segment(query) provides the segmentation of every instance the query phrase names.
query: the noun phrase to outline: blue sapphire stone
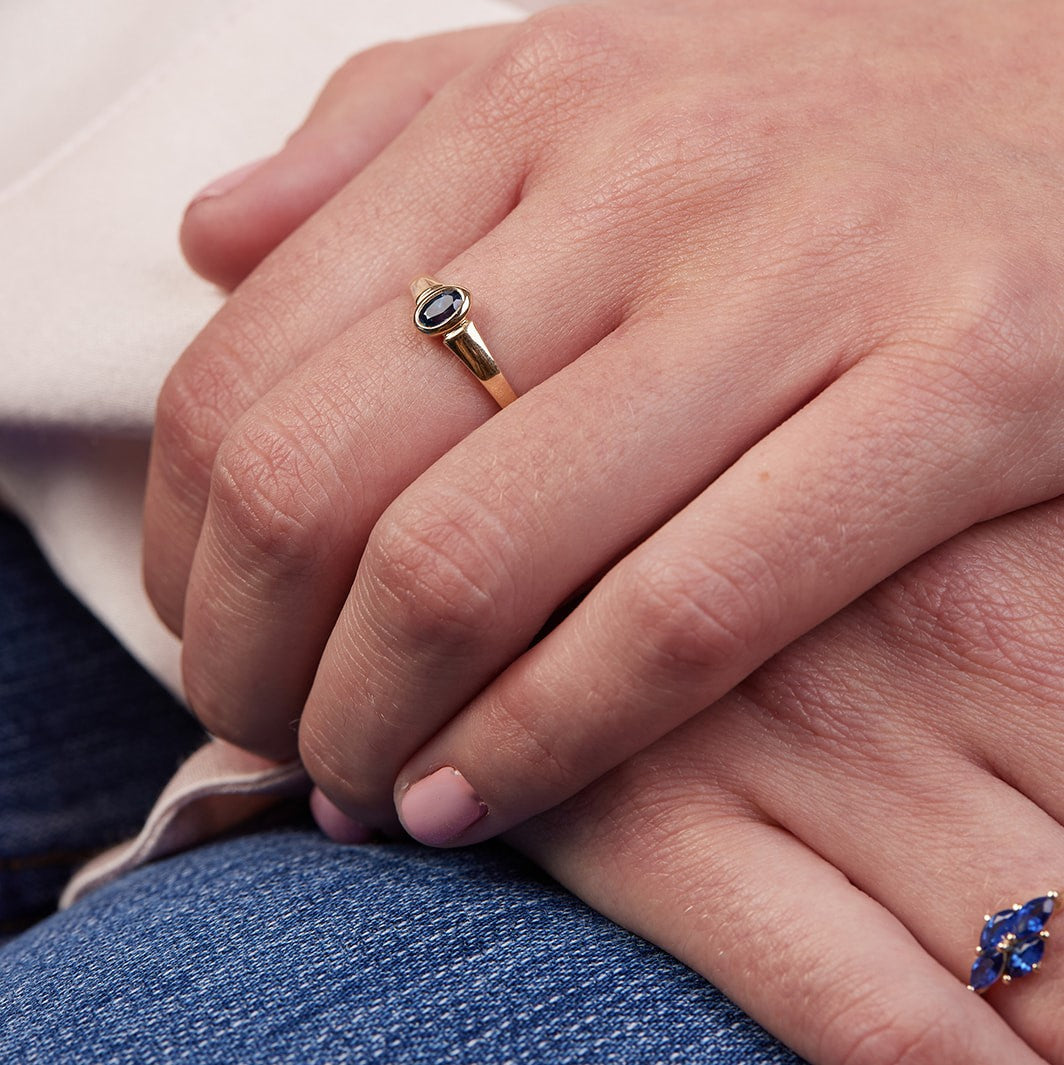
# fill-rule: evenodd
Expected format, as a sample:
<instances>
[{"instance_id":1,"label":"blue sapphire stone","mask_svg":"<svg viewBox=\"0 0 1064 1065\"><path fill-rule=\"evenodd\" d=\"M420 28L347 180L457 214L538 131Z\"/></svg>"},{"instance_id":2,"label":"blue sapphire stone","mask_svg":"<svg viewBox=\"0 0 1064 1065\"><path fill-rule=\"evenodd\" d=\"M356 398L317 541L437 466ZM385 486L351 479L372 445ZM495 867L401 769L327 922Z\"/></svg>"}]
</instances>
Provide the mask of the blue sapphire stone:
<instances>
[{"instance_id":1,"label":"blue sapphire stone","mask_svg":"<svg viewBox=\"0 0 1064 1065\"><path fill-rule=\"evenodd\" d=\"M1016 977L1028 975L1043 958L1046 942L1037 935L1018 941L1008 957L1007 969L1010 975Z\"/></svg>"},{"instance_id":2,"label":"blue sapphire stone","mask_svg":"<svg viewBox=\"0 0 1064 1065\"><path fill-rule=\"evenodd\" d=\"M1051 895L1028 901L1016 914L1016 934L1021 937L1032 935L1036 935L1043 930L1052 916L1055 908L1055 900Z\"/></svg>"},{"instance_id":3,"label":"blue sapphire stone","mask_svg":"<svg viewBox=\"0 0 1064 1065\"><path fill-rule=\"evenodd\" d=\"M969 982L969 986L976 992L984 991L997 981L1004 971L1006 959L1006 955L995 951L988 953L981 953L976 959L972 967Z\"/></svg>"},{"instance_id":4,"label":"blue sapphire stone","mask_svg":"<svg viewBox=\"0 0 1064 1065\"><path fill-rule=\"evenodd\" d=\"M1010 934L1018 934L1017 920L1021 912L1010 909L995 913L986 923L981 934L979 946L981 951L988 952L997 950L1004 939Z\"/></svg>"},{"instance_id":5,"label":"blue sapphire stone","mask_svg":"<svg viewBox=\"0 0 1064 1065\"><path fill-rule=\"evenodd\" d=\"M459 320L467 303L467 298L461 290L456 288L447 288L437 293L418 307L416 314L416 324L421 331L431 333L440 331L449 325Z\"/></svg>"}]
</instances>

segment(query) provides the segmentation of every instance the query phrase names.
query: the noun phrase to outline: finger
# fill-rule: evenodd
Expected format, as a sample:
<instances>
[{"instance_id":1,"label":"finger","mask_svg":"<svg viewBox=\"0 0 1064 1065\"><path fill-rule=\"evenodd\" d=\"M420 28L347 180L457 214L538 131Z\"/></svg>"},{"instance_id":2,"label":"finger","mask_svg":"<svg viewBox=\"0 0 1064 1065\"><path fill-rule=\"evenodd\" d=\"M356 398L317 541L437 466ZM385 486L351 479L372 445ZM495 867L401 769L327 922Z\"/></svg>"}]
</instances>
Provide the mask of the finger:
<instances>
[{"instance_id":1,"label":"finger","mask_svg":"<svg viewBox=\"0 0 1064 1065\"><path fill-rule=\"evenodd\" d=\"M962 731L945 747L932 707L949 720L957 694L947 683L952 667L912 654L907 642L874 622L863 624L850 613L812 636L819 647L831 649L814 664L803 662L803 640L742 688L742 696L717 709L718 740L728 747L715 778L726 788L741 787L752 802L841 871L855 885L890 910L961 983L968 983L984 916L1059 890L1064 874L1064 828L1037 803L986 772L981 751L976 765L961 750L972 738ZM1039 977L992 989L988 999L1030 1045L1052 1063L1064 1062L1064 1038L1058 1026L1047 1022L1064 992L1064 955L1057 959L1051 937ZM997 747L988 722L1011 720L1013 703L984 683L981 693L983 726L974 737L988 752Z\"/></svg>"},{"instance_id":2,"label":"finger","mask_svg":"<svg viewBox=\"0 0 1064 1065\"><path fill-rule=\"evenodd\" d=\"M373 838L372 830L365 826L349 818L325 797L320 789L314 788L311 794L309 805L315 820L322 832L334 841L347 845L355 845L367 843Z\"/></svg>"},{"instance_id":3,"label":"finger","mask_svg":"<svg viewBox=\"0 0 1064 1065\"><path fill-rule=\"evenodd\" d=\"M829 864L783 830L735 812L734 803L714 788L697 762L705 755L713 763L714 744L685 729L685 746L668 741L566 806L514 832L514 840L553 876L610 918L667 950L713 982L738 1005L805 1058L820 1065L921 1065L925 1062L988 1065L1004 1060L1029 1065L1042 1062L990 1009L925 952L895 916L852 885Z\"/></svg>"},{"instance_id":4,"label":"finger","mask_svg":"<svg viewBox=\"0 0 1064 1065\"><path fill-rule=\"evenodd\" d=\"M458 255L505 217L517 199L525 168L516 139L503 144L469 137L456 152L454 132L468 116L457 93L440 92L396 141L283 246L275 264L266 264L246 281L183 355L166 382L159 399L144 515L144 571L148 592L162 619L180 634L189 569L198 537L218 445L239 416L297 365L367 313L395 296L409 278Z\"/></svg>"},{"instance_id":5,"label":"finger","mask_svg":"<svg viewBox=\"0 0 1064 1065\"><path fill-rule=\"evenodd\" d=\"M189 701L208 728L232 741L274 757L290 757L296 746L295 727L331 629L349 591L368 532L389 502L434 461L499 408L463 366L438 341L419 335L411 320L413 305L406 296L364 319L271 391L231 432L218 455L207 514L189 579L184 636L184 679ZM607 267L585 265L565 304L538 303L513 316L498 313L517 293L551 291L580 255L568 236L542 225L541 202L529 197L490 234L446 268L445 276L462 279L474 294L473 316L517 391L524 393L598 341L612 326L619 294L602 283ZM549 335L549 344L528 341Z\"/></svg>"},{"instance_id":6,"label":"finger","mask_svg":"<svg viewBox=\"0 0 1064 1065\"><path fill-rule=\"evenodd\" d=\"M736 312L737 296L722 276L706 284L721 300L720 318L682 314L667 329L655 314L635 315L572 366L562 370L452 449L391 506L372 532L349 598L321 662L304 713L302 751L313 774L354 815L368 820L387 815L395 776L409 756L525 649L557 607L610 562L674 513L722 469L809 397L835 369L835 355L846 342L827 320L810 321L793 296L762 288L749 302L773 310L757 318ZM741 394L751 349L768 350L778 316L802 324L801 339L788 357L762 367L775 383L771 395L754 402L763 387L750 381L751 396ZM666 375L644 353L664 346L676 351L699 350L715 372L694 383L680 374ZM630 426L653 427L652 447ZM699 447L690 447L691 425L698 425ZM722 403L721 382L729 382L729 400Z\"/></svg>"},{"instance_id":7,"label":"finger","mask_svg":"<svg viewBox=\"0 0 1064 1065\"><path fill-rule=\"evenodd\" d=\"M192 199L181 226L181 246L189 263L201 276L232 290L260 261L376 157L445 84L496 44L510 29L505 25L459 31L378 46L355 55L331 78L305 121L276 155L212 182Z\"/></svg>"},{"instance_id":8,"label":"finger","mask_svg":"<svg viewBox=\"0 0 1064 1065\"><path fill-rule=\"evenodd\" d=\"M1060 691L1023 685L1015 657L1003 654L988 667L986 647L1016 647L1006 634L1027 633L1032 607L1039 602L1042 631L1057 636L1043 651L1058 656L1063 642L1052 593L1028 580L1030 556L1039 555L1048 574L1054 570L1053 522L1057 504L1051 503L977 527L923 559L782 653L727 698L569 803L515 833L564 882L598 889L588 899L614 917L618 900L655 941L693 953L705 940L690 925L700 889L710 894L716 918L721 897L761 912L761 892L734 890L730 875L723 890L697 864L716 852L741 871L750 864L749 846L709 824L702 835L691 829L731 811L737 794L824 858L853 884L902 920L927 950L953 973L958 988L967 980L983 912L1026 900L1050 888L1064 861L1064 828L1040 808L1060 788L1052 761L1052 736L1034 802L986 773L984 766L1012 744L1031 755L1025 717L1046 723L1056 718ZM990 994L990 1001L1048 1061L1064 1061L1064 1042L1054 1019L1064 968L1052 969L1049 951L1038 979ZM764 879L781 874L800 901L822 898L773 862ZM967 634L985 633L958 663L956 619L963 609ZM927 1060L968 1060L968 1047L951 1039ZM709 964L734 978L726 953L708 942ZM848 956L866 940L833 934L829 941ZM675 890L683 900L682 912L661 911L661 896ZM796 992L791 986L784 995L766 988L763 999L771 1008ZM996 602L1008 603L1008 624L991 625ZM809 928L804 915L788 925L791 930ZM926 646L922 635L930 629L939 636ZM658 871L641 893L639 880ZM876 985L889 995L890 978Z\"/></svg>"},{"instance_id":9,"label":"finger","mask_svg":"<svg viewBox=\"0 0 1064 1065\"><path fill-rule=\"evenodd\" d=\"M1015 415L1024 428L1002 426L999 413L956 401L941 381L922 385L911 370L870 356L752 449L681 513L617 565L562 624L503 673L402 771L395 791L407 831L428 843L446 842L426 810L451 827L456 819L439 789L450 777L432 777L442 766L459 770L478 797L477 821L446 843L480 840L556 803L721 696L772 654L915 557L977 521L1052 494L1052 466L1060 457L1050 441L1027 479L1011 476L1002 440L1014 434L1030 449L1026 415ZM453 786L453 804L472 820L474 810L465 787ZM428 805L409 797L422 779L434 796ZM416 821L401 810L407 800L417 807Z\"/></svg>"}]
</instances>

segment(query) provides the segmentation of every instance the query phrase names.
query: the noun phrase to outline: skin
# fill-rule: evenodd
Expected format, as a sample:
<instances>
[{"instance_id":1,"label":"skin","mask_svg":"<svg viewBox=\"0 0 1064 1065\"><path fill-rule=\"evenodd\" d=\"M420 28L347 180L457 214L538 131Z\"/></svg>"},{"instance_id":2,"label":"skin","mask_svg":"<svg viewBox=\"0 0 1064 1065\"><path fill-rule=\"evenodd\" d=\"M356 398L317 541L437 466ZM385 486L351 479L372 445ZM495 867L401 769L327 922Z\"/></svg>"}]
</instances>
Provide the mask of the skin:
<instances>
[{"instance_id":1,"label":"skin","mask_svg":"<svg viewBox=\"0 0 1064 1065\"><path fill-rule=\"evenodd\" d=\"M391 791L443 763L462 767L492 811L462 842L492 834L585 789L511 837L591 903L697 967L808 1058L819 1062L1064 1060L1050 1016L1061 986L1051 974L986 1006L960 985L983 911L1043 892L1063 865L1053 722L1060 716L1055 504L968 527L1059 494L1059 293L1060 81L1048 44L1063 26L1050 5L784 5L672 4L568 9L475 41L462 68L460 34L441 44L450 70L421 111L398 113L342 165L325 156L316 183L281 180L314 160L307 127L241 187L190 209L182 240L203 273L231 284L266 250L235 239L261 203L274 241L321 208L253 272L178 365L163 395L146 516L148 585L161 612L183 636L192 705L214 732L279 758L299 749L325 793L350 816L391 825ZM461 368L413 333L396 281L429 269L474 291L476 319L523 399L498 417ZM390 61L357 59L334 80L330 138L360 139L359 108L429 62L394 45ZM529 652L524 649L558 603L591 584L584 602ZM497 314L512 291L566 294L559 304L532 299L521 319ZM452 151L457 119L478 134ZM757 672L763 660L836 613Z\"/></svg>"}]
</instances>

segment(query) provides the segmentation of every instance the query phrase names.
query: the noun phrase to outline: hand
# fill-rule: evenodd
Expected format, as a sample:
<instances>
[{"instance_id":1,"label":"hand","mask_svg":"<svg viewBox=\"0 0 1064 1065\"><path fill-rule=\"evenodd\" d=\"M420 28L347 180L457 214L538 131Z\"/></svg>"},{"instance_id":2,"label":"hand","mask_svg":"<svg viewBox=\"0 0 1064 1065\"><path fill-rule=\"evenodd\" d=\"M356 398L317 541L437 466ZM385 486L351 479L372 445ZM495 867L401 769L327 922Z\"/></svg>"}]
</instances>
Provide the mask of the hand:
<instances>
[{"instance_id":1,"label":"hand","mask_svg":"<svg viewBox=\"0 0 1064 1065\"><path fill-rule=\"evenodd\" d=\"M1038 1061L1064 1063L1064 914L1054 914L1042 972L990 989L984 1001L964 988L984 915L1064 884L1064 503L1057 501L976 528L916 562L782 653L725 698L570 801L518 829L509 839L597 909L671 952L706 977L815 1065L1023 1065Z\"/></svg>"},{"instance_id":2,"label":"hand","mask_svg":"<svg viewBox=\"0 0 1064 1065\"><path fill-rule=\"evenodd\" d=\"M557 802L719 698L768 657L918 555L976 522L1061 493L1060 248L1061 80L1056 52L1064 11L1045 0L991 8L938 4L705 3L573 7L548 12L485 43L383 150L253 273L179 363L162 395L146 515L148 585L163 617L184 634L187 692L212 731L275 758L294 753L297 717L302 757L326 793L350 815L387 825L391 790L409 805L410 783L447 765L460 769L476 791L431 797L405 827L429 843L469 842L496 833ZM459 364L412 330L404 281L427 270L472 289L478 324L522 398L500 415ZM589 583L592 591L544 640L525 650L553 612ZM357 62L335 106L357 116L365 93ZM261 191L285 176L285 153L251 177ZM185 234L221 210L210 199L191 210Z\"/></svg>"}]
</instances>

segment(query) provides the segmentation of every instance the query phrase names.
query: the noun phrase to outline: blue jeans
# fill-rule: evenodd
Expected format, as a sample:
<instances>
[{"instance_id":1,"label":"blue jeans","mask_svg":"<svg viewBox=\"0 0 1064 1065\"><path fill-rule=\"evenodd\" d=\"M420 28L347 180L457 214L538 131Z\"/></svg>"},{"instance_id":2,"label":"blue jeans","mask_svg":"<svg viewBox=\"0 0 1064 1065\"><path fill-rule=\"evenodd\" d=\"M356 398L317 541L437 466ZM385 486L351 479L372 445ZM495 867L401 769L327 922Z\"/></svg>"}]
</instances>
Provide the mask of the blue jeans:
<instances>
[{"instance_id":1,"label":"blue jeans","mask_svg":"<svg viewBox=\"0 0 1064 1065\"><path fill-rule=\"evenodd\" d=\"M607 921L501 845L442 852L401 844L341 848L317 834L298 805L276 812L252 830L144 868L90 895L64 913L46 916L71 868L89 852L132 832L171 769L201 738L192 721L56 583L21 527L0 513L0 905L0 1024L0 1063L286 1062L315 1063L553 1063L711 1063L715 1065L794 1065L799 1061L705 981L663 952Z\"/></svg>"}]
</instances>

